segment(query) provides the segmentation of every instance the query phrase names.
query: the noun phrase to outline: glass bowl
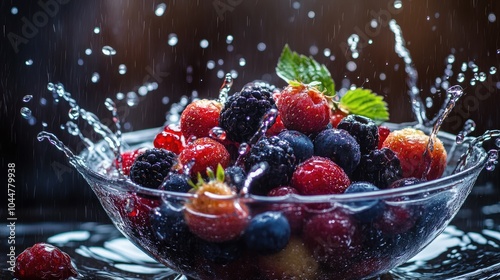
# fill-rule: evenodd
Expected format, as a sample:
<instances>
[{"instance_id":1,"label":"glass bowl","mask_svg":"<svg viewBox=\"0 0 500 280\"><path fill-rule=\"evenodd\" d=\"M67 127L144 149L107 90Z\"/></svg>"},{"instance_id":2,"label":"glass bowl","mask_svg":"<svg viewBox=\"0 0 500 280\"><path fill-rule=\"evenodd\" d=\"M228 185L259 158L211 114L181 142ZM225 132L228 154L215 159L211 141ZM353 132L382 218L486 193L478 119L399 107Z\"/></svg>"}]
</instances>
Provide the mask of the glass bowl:
<instances>
[{"instance_id":1,"label":"glass bowl","mask_svg":"<svg viewBox=\"0 0 500 280\"><path fill-rule=\"evenodd\" d=\"M249 210L249 218L265 212L281 212L288 220L291 232L287 245L278 252L265 252L246 244L244 234L230 241L217 242L201 238L191 232L185 221L186 206L195 196L189 193L178 193L144 188L129 181L109 174L109 167L113 155L104 142L99 143L92 151L84 150L75 163L76 167L90 185L114 224L131 242L158 261L178 272L196 279L326 279L360 279L379 275L406 262L420 251L442 232L457 212L470 192L487 159L487 154L481 146L474 146L465 167L455 174L454 169L462 154L467 151L467 145L456 145L455 135L441 132L439 136L448 152L448 164L444 176L432 181L395 189L390 189L367 193L313 196L290 195L279 197L250 196L246 197L220 197L221 202L235 203ZM131 149L150 145L158 130L151 129L125 134L123 139ZM224 226L225 219L218 216L206 216L210 222L207 226ZM408 124L386 124L392 129L407 128Z\"/></svg>"}]
</instances>

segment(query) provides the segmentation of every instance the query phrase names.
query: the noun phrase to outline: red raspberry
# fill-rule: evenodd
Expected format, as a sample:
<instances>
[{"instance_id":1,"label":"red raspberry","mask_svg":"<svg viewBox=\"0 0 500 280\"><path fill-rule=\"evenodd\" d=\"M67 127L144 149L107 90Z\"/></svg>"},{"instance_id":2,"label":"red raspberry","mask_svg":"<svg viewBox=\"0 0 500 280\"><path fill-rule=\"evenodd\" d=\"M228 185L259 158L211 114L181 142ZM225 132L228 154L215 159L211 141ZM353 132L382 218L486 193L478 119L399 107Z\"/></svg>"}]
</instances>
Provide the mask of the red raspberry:
<instances>
[{"instance_id":1,"label":"red raspberry","mask_svg":"<svg viewBox=\"0 0 500 280\"><path fill-rule=\"evenodd\" d=\"M222 104L216 101L212 100L204 99L199 99L201 100L196 100L189 104L181 114L180 123L181 130L184 136L188 139L192 137L199 138L204 137L208 137L211 129L219 125L219 116L222 108Z\"/></svg>"},{"instance_id":2,"label":"red raspberry","mask_svg":"<svg viewBox=\"0 0 500 280\"><path fill-rule=\"evenodd\" d=\"M288 86L280 93L275 95L277 107L280 113L283 123L287 129L294 130L307 134L318 132L324 129L329 124L331 115L331 109L327 99L318 89L302 84L294 84Z\"/></svg>"},{"instance_id":3,"label":"red raspberry","mask_svg":"<svg viewBox=\"0 0 500 280\"><path fill-rule=\"evenodd\" d=\"M391 132L389 128L385 126L379 126L378 129L379 134L379 138L378 149L381 149L383 144L385 140Z\"/></svg>"},{"instance_id":4,"label":"red raspberry","mask_svg":"<svg viewBox=\"0 0 500 280\"><path fill-rule=\"evenodd\" d=\"M44 243L38 243L30 247L25 250L17 257L14 274L15 277L22 280L26 279L59 280L77 276L76 270L72 265L70 256L62 251L58 248L52 245Z\"/></svg>"},{"instance_id":5,"label":"red raspberry","mask_svg":"<svg viewBox=\"0 0 500 280\"><path fill-rule=\"evenodd\" d=\"M281 212L285 215L288 220L291 229L293 233L300 232L306 215L306 208L303 204L295 203L274 203L270 204L267 210L270 211L276 211ZM290 194L297 194L299 193L297 189L287 186L280 186L269 191L268 196L284 196Z\"/></svg>"},{"instance_id":6,"label":"red raspberry","mask_svg":"<svg viewBox=\"0 0 500 280\"><path fill-rule=\"evenodd\" d=\"M348 114L340 110L335 110L332 115L330 119L330 122L334 128L338 128L337 127L341 120L345 118L347 115Z\"/></svg>"},{"instance_id":7,"label":"red raspberry","mask_svg":"<svg viewBox=\"0 0 500 280\"><path fill-rule=\"evenodd\" d=\"M211 138L205 137L196 140L186 146L179 156L179 160L182 165L191 164L192 160L194 163L190 170L190 176L195 178L199 172L203 176L205 176L207 168L214 170L216 170L218 164L221 164L223 168L229 167L230 159L230 155L225 146Z\"/></svg>"},{"instance_id":8,"label":"red raspberry","mask_svg":"<svg viewBox=\"0 0 500 280\"><path fill-rule=\"evenodd\" d=\"M130 170L136 158L146 150L145 148L141 148L133 151L128 151L121 154L122 160L121 168L123 172L123 174L127 176L130 174ZM115 158L115 166L118 166L118 162Z\"/></svg>"},{"instance_id":9,"label":"red raspberry","mask_svg":"<svg viewBox=\"0 0 500 280\"><path fill-rule=\"evenodd\" d=\"M344 193L345 189L350 185L350 181L344 170L332 161L326 158L315 156L313 156L299 165L294 172L291 181L291 186L297 189L301 194L306 195L338 194Z\"/></svg>"},{"instance_id":10,"label":"red raspberry","mask_svg":"<svg viewBox=\"0 0 500 280\"><path fill-rule=\"evenodd\" d=\"M185 143L185 139L182 133L178 127L174 125L170 125L165 127L163 131L157 134L155 138L153 143L155 148L160 148L172 151L176 154L178 154L184 149Z\"/></svg>"},{"instance_id":11,"label":"red raspberry","mask_svg":"<svg viewBox=\"0 0 500 280\"><path fill-rule=\"evenodd\" d=\"M281 132L286 129L281 119L281 117L282 116L278 115L275 122L266 132L266 136L270 137L272 136L276 136Z\"/></svg>"},{"instance_id":12,"label":"red raspberry","mask_svg":"<svg viewBox=\"0 0 500 280\"><path fill-rule=\"evenodd\" d=\"M374 227L382 231L386 235L392 236L392 235L404 233L410 230L415 224L418 213L414 213L417 211L409 207L401 206L396 206L388 205L379 219L374 222Z\"/></svg>"}]
</instances>

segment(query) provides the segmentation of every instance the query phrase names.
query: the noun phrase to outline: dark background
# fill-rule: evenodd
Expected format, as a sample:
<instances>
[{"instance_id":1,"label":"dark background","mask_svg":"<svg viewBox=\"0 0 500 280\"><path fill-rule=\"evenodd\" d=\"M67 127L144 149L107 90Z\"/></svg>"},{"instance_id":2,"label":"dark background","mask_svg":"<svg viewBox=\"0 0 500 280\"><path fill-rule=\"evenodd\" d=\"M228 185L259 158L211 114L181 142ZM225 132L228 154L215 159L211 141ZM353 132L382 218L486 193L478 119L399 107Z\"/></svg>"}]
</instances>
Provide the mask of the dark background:
<instances>
[{"instance_id":1,"label":"dark background","mask_svg":"<svg viewBox=\"0 0 500 280\"><path fill-rule=\"evenodd\" d=\"M66 122L68 107L54 102L47 88L47 82L61 82L83 108L96 113L102 119L110 120L110 114L103 105L107 97L115 99L116 93L134 91L147 82L158 82L158 89L141 98L139 106L130 109L121 102L123 122L132 130L161 126L170 105L195 91L202 97L216 97L222 81L216 71L238 70L234 90L253 79L266 79L279 86L285 85L274 73L279 54L285 44L300 53L309 54L311 45L319 50L314 57L328 67L339 90L344 79L384 95L390 106L391 122L413 121L407 90L403 61L394 53L394 35L386 26L378 30L371 28L373 44L360 47L360 58L356 59L357 69L353 72L346 71L346 63L353 58L342 46L350 35L368 26L375 14L386 11L393 1L287 1L222 1L227 6L214 7L215 1L164 1L168 7L162 16L156 16L154 12L160 1L82 1L70 0L65 4L57 4L57 11L50 15L45 12L47 21L42 25L44 8L35 1L2 1L0 5L1 42L0 49L0 101L1 139L0 146L2 177L6 176L7 163L16 163L16 207L18 222L109 221L83 178L69 166L63 154L45 142L38 142L36 136L45 121L48 125L47 130L52 131L73 148L77 149L76 140L58 127ZM456 58L449 84L455 84L462 62L472 61L487 74L491 66L499 67L500 51L500 1L418 1L403 0L401 9L389 16L399 22L419 76L418 85L424 98L431 97L438 106L445 92L429 93L437 78L444 75L447 56L453 52ZM500 128L498 73L491 75L488 80L473 87L468 82L472 77L472 71L467 69L465 83L461 84L470 98L461 100L442 129L456 133L462 128L456 124L471 118L477 122L476 136L489 129ZM38 21L40 26L15 48L11 40L13 34L24 37L23 24ZM37 123L31 124L19 115L22 106L31 107ZM499 171L481 175L480 182L492 182L499 189ZM101 48L106 45L112 46L117 52L113 57L103 55ZM166 43L171 33L177 34L178 42L173 48ZM223 64L207 70L207 61L223 59ZM118 75L119 64L125 64L128 70L125 75ZM327 47L335 57L333 61L322 54ZM227 35L233 35L232 51L228 51ZM22 103L22 97L28 94L35 96L29 103ZM93 72L99 73L100 79L96 84L90 80ZM266 51L257 51L257 45L260 41L266 44ZM203 39L210 41L208 48L202 49L199 42ZM2 218L5 212L5 200L2 192ZM487 18L491 13L498 17L493 23ZM243 57L247 64L243 67L237 63ZM100 27L100 34L94 34L94 27ZM48 101L46 105L39 104L42 97ZM84 54L87 48L93 49L91 55ZM388 77L384 80L378 78L382 72ZM19 9L17 15L11 12L12 7ZM430 119L437 110L429 110ZM314 11L315 16L311 19L309 11ZM25 62L30 59L34 62L28 66ZM163 105L165 97L171 101ZM77 64L80 58L84 65Z\"/></svg>"}]
</instances>

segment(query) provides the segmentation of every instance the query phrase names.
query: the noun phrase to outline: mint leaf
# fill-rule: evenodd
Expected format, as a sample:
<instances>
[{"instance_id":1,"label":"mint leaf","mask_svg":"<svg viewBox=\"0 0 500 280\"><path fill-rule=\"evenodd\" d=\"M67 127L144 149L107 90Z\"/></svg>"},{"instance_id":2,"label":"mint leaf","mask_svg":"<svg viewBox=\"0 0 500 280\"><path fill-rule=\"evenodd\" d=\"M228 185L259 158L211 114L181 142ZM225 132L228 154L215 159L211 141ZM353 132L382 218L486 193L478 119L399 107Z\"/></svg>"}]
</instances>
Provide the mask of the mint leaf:
<instances>
[{"instance_id":1,"label":"mint leaf","mask_svg":"<svg viewBox=\"0 0 500 280\"><path fill-rule=\"evenodd\" d=\"M324 64L320 64L311 57L307 57L304 55L299 55L298 53L291 51L287 44L285 46L282 52L277 65L276 70L277 75L288 83L289 82L295 80L302 83L307 84L314 82L320 82L318 89L324 92L325 95L334 96L335 94L335 85L330 73Z\"/></svg>"},{"instance_id":2,"label":"mint leaf","mask_svg":"<svg viewBox=\"0 0 500 280\"><path fill-rule=\"evenodd\" d=\"M377 122L381 122L385 121L389 119L388 105L383 99L383 97L373 93L370 89L356 88L356 89L347 91L340 100L339 105L342 109L347 110L350 114L354 114L364 116L372 119Z\"/></svg>"}]
</instances>

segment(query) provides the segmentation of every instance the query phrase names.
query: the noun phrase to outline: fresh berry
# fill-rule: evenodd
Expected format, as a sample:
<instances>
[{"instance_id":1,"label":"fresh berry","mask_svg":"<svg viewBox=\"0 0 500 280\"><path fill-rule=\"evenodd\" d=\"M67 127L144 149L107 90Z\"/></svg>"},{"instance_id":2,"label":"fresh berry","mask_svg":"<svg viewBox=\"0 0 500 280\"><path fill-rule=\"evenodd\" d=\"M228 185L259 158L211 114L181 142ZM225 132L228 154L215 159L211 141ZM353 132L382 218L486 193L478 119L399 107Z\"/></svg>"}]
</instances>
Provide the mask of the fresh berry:
<instances>
[{"instance_id":1,"label":"fresh berry","mask_svg":"<svg viewBox=\"0 0 500 280\"><path fill-rule=\"evenodd\" d=\"M239 200L235 199L236 194L224 181L224 171L220 165L217 169L217 180L211 171L209 174L209 182L199 181L196 190L196 197L186 203L184 213L187 225L193 233L204 240L212 242L223 242L237 239L242 234L248 223L249 217L249 213L247 208L244 204L240 204Z\"/></svg>"},{"instance_id":2,"label":"fresh berry","mask_svg":"<svg viewBox=\"0 0 500 280\"><path fill-rule=\"evenodd\" d=\"M360 151L360 147L357 141L347 131L340 129L325 129L316 136L314 140L314 154L317 156L325 157L330 159L336 163L349 175L355 170L359 163L361 155Z\"/></svg>"},{"instance_id":3,"label":"fresh berry","mask_svg":"<svg viewBox=\"0 0 500 280\"><path fill-rule=\"evenodd\" d=\"M395 152L401 163L404 178L411 177L422 178L428 180L432 180L441 177L446 167L447 153L442 142L438 138L434 138L434 149L429 155L431 160L427 163L424 157L430 137L420 130L410 128L392 131L384 142L383 147L389 148ZM424 174L428 164L430 164L428 174Z\"/></svg>"},{"instance_id":4,"label":"fresh berry","mask_svg":"<svg viewBox=\"0 0 500 280\"><path fill-rule=\"evenodd\" d=\"M219 125L219 118L222 107L222 104L214 100L200 99L190 103L181 114L180 123L180 127L183 134L186 139L193 137L197 138L208 137L211 129Z\"/></svg>"},{"instance_id":5,"label":"fresh berry","mask_svg":"<svg viewBox=\"0 0 500 280\"><path fill-rule=\"evenodd\" d=\"M304 226L303 237L305 243L314 255L316 260L331 267L341 267L346 265L357 254L360 249L362 241L362 237L359 230L351 216L339 210L332 210L332 211L316 215L306 222Z\"/></svg>"},{"instance_id":6,"label":"fresh berry","mask_svg":"<svg viewBox=\"0 0 500 280\"><path fill-rule=\"evenodd\" d=\"M58 248L52 245L44 243L38 243L23 251L16 259L14 271L14 276L21 280L33 280L37 279L44 280L62 280L77 276L77 272L74 266L72 265L70 256L62 251Z\"/></svg>"},{"instance_id":7,"label":"fresh berry","mask_svg":"<svg viewBox=\"0 0 500 280\"><path fill-rule=\"evenodd\" d=\"M177 192L185 193L191 190L192 187L189 184L190 177L184 174L172 173L166 178L161 186L162 189L166 191Z\"/></svg>"},{"instance_id":8,"label":"fresh berry","mask_svg":"<svg viewBox=\"0 0 500 280\"><path fill-rule=\"evenodd\" d=\"M150 226L155 238L157 239L159 243L158 247L160 247L163 254L168 254L169 258L173 260L176 266L182 270L187 270L193 263L195 251L195 242L196 238L189 230L184 218L183 211L178 208L174 207L171 204L167 203L155 208L150 211Z\"/></svg>"},{"instance_id":9,"label":"fresh berry","mask_svg":"<svg viewBox=\"0 0 500 280\"><path fill-rule=\"evenodd\" d=\"M270 196L284 196L292 194L299 194L298 190L294 188L287 186L281 186L279 187L278 187L271 189L267 195Z\"/></svg>"},{"instance_id":10,"label":"fresh berry","mask_svg":"<svg viewBox=\"0 0 500 280\"><path fill-rule=\"evenodd\" d=\"M367 154L362 156L359 164L353 175L353 181L364 181L369 182L382 189L386 189L393 182L402 178L402 173L399 159L393 151L387 148L383 148L380 150L374 150Z\"/></svg>"},{"instance_id":11,"label":"fresh berry","mask_svg":"<svg viewBox=\"0 0 500 280\"><path fill-rule=\"evenodd\" d=\"M266 132L266 136L269 137L273 136L277 136L278 134L286 129L281 119L281 116L278 114L274 123Z\"/></svg>"},{"instance_id":12,"label":"fresh berry","mask_svg":"<svg viewBox=\"0 0 500 280\"><path fill-rule=\"evenodd\" d=\"M254 166L259 163L266 162L268 166L264 171L263 175L252 181L250 188L250 192L254 194L266 194L271 189L278 186L290 184L289 183L296 165L296 158L293 150L289 142L274 136L269 138L263 137L255 144L251 148L250 152L247 156L245 164L248 171Z\"/></svg>"},{"instance_id":13,"label":"fresh berry","mask_svg":"<svg viewBox=\"0 0 500 280\"><path fill-rule=\"evenodd\" d=\"M314 150L313 142L309 138L309 137L302 133L297 131L289 130L285 130L278 134L278 138L285 140L289 142L293 150L295 156L298 162L302 162L309 158L313 156Z\"/></svg>"},{"instance_id":14,"label":"fresh berry","mask_svg":"<svg viewBox=\"0 0 500 280\"><path fill-rule=\"evenodd\" d=\"M225 180L228 185L235 188L238 193L244 186L246 175L245 171L242 167L234 165L226 168L224 172L225 172Z\"/></svg>"},{"instance_id":15,"label":"fresh berry","mask_svg":"<svg viewBox=\"0 0 500 280\"><path fill-rule=\"evenodd\" d=\"M148 188L158 188L166 177L175 169L178 163L177 155L170 151L163 149L152 148L139 155L134 162L130 170L130 179L135 183Z\"/></svg>"},{"instance_id":16,"label":"fresh berry","mask_svg":"<svg viewBox=\"0 0 500 280\"><path fill-rule=\"evenodd\" d=\"M198 173L205 177L207 168L214 170L216 170L218 164L221 164L224 168L230 165L230 155L225 146L213 139L206 137L203 138L199 138L188 144L180 154L179 159L183 166L192 164L189 171L192 178L196 177Z\"/></svg>"},{"instance_id":17,"label":"fresh berry","mask_svg":"<svg viewBox=\"0 0 500 280\"><path fill-rule=\"evenodd\" d=\"M266 277L265 279L318 279L319 267L318 262L313 257L311 251L307 248L302 240L297 237L292 236L285 248L279 252L271 255L258 256L258 267Z\"/></svg>"},{"instance_id":18,"label":"fresh berry","mask_svg":"<svg viewBox=\"0 0 500 280\"><path fill-rule=\"evenodd\" d=\"M385 140L391 132L389 128L385 126L379 126L378 128L379 136L378 149L381 149Z\"/></svg>"},{"instance_id":19,"label":"fresh berry","mask_svg":"<svg viewBox=\"0 0 500 280\"><path fill-rule=\"evenodd\" d=\"M342 119L336 128L340 129L344 129L356 139L360 146L360 150L362 155L368 153L373 150L377 148L379 140L378 128L374 121L368 118L362 116L356 115L349 115Z\"/></svg>"},{"instance_id":20,"label":"fresh berry","mask_svg":"<svg viewBox=\"0 0 500 280\"><path fill-rule=\"evenodd\" d=\"M229 139L230 140L238 142L247 142L257 131L265 114L271 109L275 107L275 103L272 96L272 92L265 87L253 86L248 87L244 87L241 92L236 93L228 98L220 114L219 122L220 126L225 130Z\"/></svg>"},{"instance_id":21,"label":"fresh berry","mask_svg":"<svg viewBox=\"0 0 500 280\"><path fill-rule=\"evenodd\" d=\"M270 254L278 252L286 246L289 240L291 233L290 225L286 217L281 212L265 212L260 214L259 214L252 218L245 231L244 238L246 244L249 249L255 251L260 254Z\"/></svg>"},{"instance_id":22,"label":"fresh berry","mask_svg":"<svg viewBox=\"0 0 500 280\"><path fill-rule=\"evenodd\" d=\"M420 183L425 181L420 179L412 177L408 178L403 178L395 181L390 184L388 188L391 189L403 187L412 185Z\"/></svg>"},{"instance_id":23,"label":"fresh berry","mask_svg":"<svg viewBox=\"0 0 500 280\"><path fill-rule=\"evenodd\" d=\"M164 130L157 134L153 142L155 148L160 148L171 151L176 154L179 154L183 149L185 145L185 139L181 131L177 126L173 125L169 125L164 128Z\"/></svg>"},{"instance_id":24,"label":"fresh berry","mask_svg":"<svg viewBox=\"0 0 500 280\"><path fill-rule=\"evenodd\" d=\"M128 176L130 174L130 170L136 158L146 150L144 149L136 149L138 150L129 151L122 153L121 156L122 161L121 164L121 169L124 175ZM119 166L119 162L115 158L114 162L115 166Z\"/></svg>"},{"instance_id":25,"label":"fresh berry","mask_svg":"<svg viewBox=\"0 0 500 280\"><path fill-rule=\"evenodd\" d=\"M330 122L331 110L327 98L316 88L302 84L294 83L288 86L278 94L275 94L276 104L281 116L283 123L287 129L300 131L305 134L309 134L318 132L324 129Z\"/></svg>"},{"instance_id":26,"label":"fresh berry","mask_svg":"<svg viewBox=\"0 0 500 280\"><path fill-rule=\"evenodd\" d=\"M354 215L356 219L362 222L369 222L373 220L382 213L383 207L383 203L378 199L365 199L346 203L347 205L355 211ZM345 192L346 194L355 193L361 193L377 191L380 190L376 186L370 183L366 182L354 182L347 188Z\"/></svg>"},{"instance_id":27,"label":"fresh berry","mask_svg":"<svg viewBox=\"0 0 500 280\"><path fill-rule=\"evenodd\" d=\"M330 123L331 124L333 128L337 128L337 127L341 120L345 118L348 114L340 110L335 110L332 114L331 116Z\"/></svg>"},{"instance_id":28,"label":"fresh berry","mask_svg":"<svg viewBox=\"0 0 500 280\"><path fill-rule=\"evenodd\" d=\"M298 166L292 175L291 186L297 189L301 194L306 195L338 194L344 193L345 189L351 184L349 178L342 168L329 159L317 156L313 156Z\"/></svg>"},{"instance_id":29,"label":"fresh berry","mask_svg":"<svg viewBox=\"0 0 500 280\"><path fill-rule=\"evenodd\" d=\"M279 91L276 87L276 86L269 83L265 81L261 80L255 80L246 84L242 87L242 90L249 89L256 90L254 89L265 90L272 93L272 92Z\"/></svg>"},{"instance_id":30,"label":"fresh berry","mask_svg":"<svg viewBox=\"0 0 500 280\"><path fill-rule=\"evenodd\" d=\"M199 244L199 250L202 257L214 263L219 264L225 265L234 261L240 257L242 253L242 249L244 245L237 241L219 242L210 242L204 241Z\"/></svg>"}]
</instances>

